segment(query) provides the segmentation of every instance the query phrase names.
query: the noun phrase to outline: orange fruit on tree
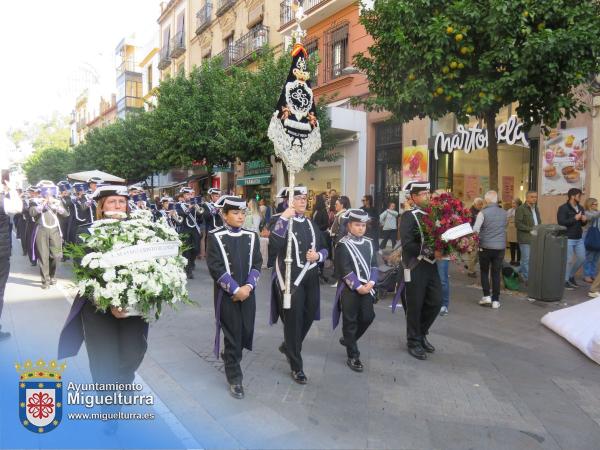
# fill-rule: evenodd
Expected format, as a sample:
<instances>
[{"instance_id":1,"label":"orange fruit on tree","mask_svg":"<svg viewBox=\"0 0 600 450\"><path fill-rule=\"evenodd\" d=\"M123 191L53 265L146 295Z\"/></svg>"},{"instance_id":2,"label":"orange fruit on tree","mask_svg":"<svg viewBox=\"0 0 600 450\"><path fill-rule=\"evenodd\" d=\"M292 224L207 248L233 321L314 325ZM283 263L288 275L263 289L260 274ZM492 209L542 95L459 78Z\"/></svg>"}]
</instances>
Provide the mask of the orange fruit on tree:
<instances>
[{"instance_id":1,"label":"orange fruit on tree","mask_svg":"<svg viewBox=\"0 0 600 450\"><path fill-rule=\"evenodd\" d=\"M455 69L457 68L458 64L456 61L452 61L450 64L450 68Z\"/></svg>"},{"instance_id":2,"label":"orange fruit on tree","mask_svg":"<svg viewBox=\"0 0 600 450\"><path fill-rule=\"evenodd\" d=\"M454 28L452 26L448 26L446 30L447 34L452 34L454 32Z\"/></svg>"},{"instance_id":3,"label":"orange fruit on tree","mask_svg":"<svg viewBox=\"0 0 600 450\"><path fill-rule=\"evenodd\" d=\"M463 34L460 33L455 36L455 40L458 42L462 41L464 37Z\"/></svg>"},{"instance_id":4,"label":"orange fruit on tree","mask_svg":"<svg viewBox=\"0 0 600 450\"><path fill-rule=\"evenodd\" d=\"M444 92L444 91L443 87L439 87L436 89L436 93L439 95L443 94Z\"/></svg>"}]
</instances>

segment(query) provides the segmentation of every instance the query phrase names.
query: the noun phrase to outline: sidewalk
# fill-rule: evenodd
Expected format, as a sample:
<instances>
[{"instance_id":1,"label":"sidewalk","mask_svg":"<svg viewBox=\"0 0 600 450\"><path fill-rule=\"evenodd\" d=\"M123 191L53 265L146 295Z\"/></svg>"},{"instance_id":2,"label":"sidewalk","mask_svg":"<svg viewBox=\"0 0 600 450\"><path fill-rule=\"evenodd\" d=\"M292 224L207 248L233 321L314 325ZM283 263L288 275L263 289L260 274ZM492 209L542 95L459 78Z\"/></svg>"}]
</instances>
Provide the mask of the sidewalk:
<instances>
[{"instance_id":1,"label":"sidewalk","mask_svg":"<svg viewBox=\"0 0 600 450\"><path fill-rule=\"evenodd\" d=\"M539 319L547 312L588 299L583 288L569 293L564 303L529 302L524 295L504 295L500 310L477 306L481 293L457 267L452 267L450 316L439 318L433 326L430 340L438 350L428 361L418 361L408 355L405 348L405 322L401 308L393 315L390 309L391 295L374 305L378 317L359 343L366 372L357 375L345 366L345 352L338 342L342 329L331 331L330 316L335 289L322 284L321 321L314 324L302 350L309 384L301 387L291 380L287 363L277 349L282 339L282 325L268 326L269 272L265 270L257 288L257 318L253 352L245 352L243 363L246 398L241 401L230 398L221 362L213 358L214 318L211 282L203 260L198 262L194 280L189 283L190 295L199 304L166 311L158 322L151 325L148 352L139 373L176 418L200 445L207 448L291 448L514 449L597 449L600 438L600 368L572 346L542 326ZM12 257L13 271L7 293L4 320L6 330L16 333L18 337L0 345L2 355L8 345L17 348L28 321L35 318L55 330L61 326L69 306L56 288L44 292L37 287L38 272L19 253ZM64 264L59 273L59 285L67 289L69 269ZM87 370L87 355L76 358L81 370Z\"/></svg>"}]
</instances>

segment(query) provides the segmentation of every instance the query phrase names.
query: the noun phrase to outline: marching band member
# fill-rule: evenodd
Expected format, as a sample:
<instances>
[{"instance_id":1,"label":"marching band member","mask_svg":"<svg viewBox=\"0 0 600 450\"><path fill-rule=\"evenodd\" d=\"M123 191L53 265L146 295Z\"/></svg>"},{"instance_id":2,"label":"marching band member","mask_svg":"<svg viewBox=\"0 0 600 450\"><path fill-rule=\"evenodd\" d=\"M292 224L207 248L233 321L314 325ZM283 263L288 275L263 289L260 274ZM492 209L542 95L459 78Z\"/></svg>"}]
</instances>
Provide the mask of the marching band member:
<instances>
[{"instance_id":1,"label":"marching band member","mask_svg":"<svg viewBox=\"0 0 600 450\"><path fill-rule=\"evenodd\" d=\"M426 214L421 208L429 204L430 186L429 182L408 182L404 188L409 194L410 198L414 203L414 208L402 215L400 226L400 237L402 244L402 261L404 268L404 277L405 287L402 297L403 304L406 315L407 329L407 344L409 354L418 359L423 360L427 359L427 353L432 353L436 350L427 339L427 335L431 326L438 315L442 304L442 288L436 265L436 255L434 249L426 244L419 221L419 216Z\"/></svg>"},{"instance_id":2,"label":"marching band member","mask_svg":"<svg viewBox=\"0 0 600 450\"><path fill-rule=\"evenodd\" d=\"M90 191L85 193L85 196L81 196L80 199L81 210L90 217L90 223L93 223L96 219L96 203L92 198L94 193L99 186L104 185L104 181L98 177L92 177L87 180L87 185Z\"/></svg>"},{"instance_id":3,"label":"marching band member","mask_svg":"<svg viewBox=\"0 0 600 450\"><path fill-rule=\"evenodd\" d=\"M31 193L34 189L30 186L25 190L21 196L22 207L21 218L17 225L18 229L18 236L21 242L22 252L23 256L27 255L27 229L28 225L31 221L29 214L29 201Z\"/></svg>"},{"instance_id":4,"label":"marching band member","mask_svg":"<svg viewBox=\"0 0 600 450\"><path fill-rule=\"evenodd\" d=\"M224 225L211 231L208 235L207 254L207 265L215 284L214 294L216 329L214 353L217 358L219 354L220 332L222 328L224 335L224 351L220 354L224 361L226 377L230 387L230 394L237 399L244 398L244 390L242 384L243 375L240 365L243 347L252 351L256 305L254 292L260 273L262 262L258 235L252 231L242 228L245 218L246 202L239 197L231 196L223 196L214 205L221 210Z\"/></svg>"},{"instance_id":5,"label":"marching band member","mask_svg":"<svg viewBox=\"0 0 600 450\"><path fill-rule=\"evenodd\" d=\"M373 289L377 279L377 261L374 243L370 238L365 237L366 225L370 218L368 213L360 209L348 209L342 217L347 221L347 228L348 232L338 243L335 250L334 264L335 268L335 278L339 281L334 303L333 322L334 330L339 321L340 309L343 320L343 336L339 342L346 347L348 367L357 372L363 372L363 366L359 358L360 354L357 344L358 339L363 335L375 318L374 305L375 293Z\"/></svg>"},{"instance_id":6,"label":"marching band member","mask_svg":"<svg viewBox=\"0 0 600 450\"><path fill-rule=\"evenodd\" d=\"M32 218L36 220L37 225L34 239L37 259L39 260L40 272L42 279L42 289L48 289L49 285L56 284L55 276L57 260L62 258L62 239L58 216L68 217L68 212L57 197L58 191L57 186L50 181L43 180L37 185L40 190L41 198L36 205L30 206L30 214Z\"/></svg>"},{"instance_id":7,"label":"marching band member","mask_svg":"<svg viewBox=\"0 0 600 450\"><path fill-rule=\"evenodd\" d=\"M10 226L10 215L22 213L23 203L17 191L12 183L8 180L3 180L0 192L0 319L1 317L3 308L5 287L9 276L10 268L11 245ZM9 332L1 331L2 326L0 324L0 341L9 339L11 335Z\"/></svg>"},{"instance_id":8,"label":"marching band member","mask_svg":"<svg viewBox=\"0 0 600 450\"><path fill-rule=\"evenodd\" d=\"M157 211L157 217L164 217L167 222L173 229L178 230L180 226L184 219L178 215L175 209L175 205L173 199L169 197L161 197L161 209Z\"/></svg>"},{"instance_id":9,"label":"marching band member","mask_svg":"<svg viewBox=\"0 0 600 450\"><path fill-rule=\"evenodd\" d=\"M206 231L207 233L214 229L222 226L223 224L222 217L218 214L218 209L215 204L221 196L221 190L214 188L209 188L208 193L210 200L207 202L202 203L203 213L203 221L206 227Z\"/></svg>"},{"instance_id":10,"label":"marching band member","mask_svg":"<svg viewBox=\"0 0 600 450\"><path fill-rule=\"evenodd\" d=\"M24 216L28 219L27 222L25 235L26 253L32 266L36 266L37 262L35 252L35 234L37 226L35 218L30 214L30 208L37 205L37 203L40 199L40 189L36 187L30 187L31 191L26 210L24 208Z\"/></svg>"},{"instance_id":11,"label":"marching band member","mask_svg":"<svg viewBox=\"0 0 600 450\"><path fill-rule=\"evenodd\" d=\"M94 218L92 217L93 209L84 206L88 200L86 196L87 184L82 182L73 183L72 190L73 194L71 198L73 206L72 209L73 215L69 232L68 241L74 243L77 241L77 232L79 227L93 223Z\"/></svg>"},{"instance_id":12,"label":"marching band member","mask_svg":"<svg viewBox=\"0 0 600 450\"><path fill-rule=\"evenodd\" d=\"M71 193L72 185L67 181L61 181L56 184L59 190L59 198L63 208L70 214L66 217L60 216L59 221L63 245L69 242L70 228L73 220L74 210L73 201L71 197ZM66 261L66 257L63 255L63 261Z\"/></svg>"},{"instance_id":13,"label":"marching band member","mask_svg":"<svg viewBox=\"0 0 600 450\"><path fill-rule=\"evenodd\" d=\"M131 211L142 209L148 209L147 195L144 191L143 187L137 184L133 185L128 187L129 194L129 206Z\"/></svg>"},{"instance_id":14,"label":"marching band member","mask_svg":"<svg viewBox=\"0 0 600 450\"><path fill-rule=\"evenodd\" d=\"M277 254L274 266L275 275L272 286L271 313L271 323L276 322L278 313L284 325L284 341L278 350L285 355L290 365L292 378L299 384L307 384L307 378L303 370L303 364L301 353L303 341L311 327L313 320L320 319L320 289L317 263L325 261L328 254L324 239L319 230L305 215L307 204L307 187L298 186L294 188L294 199L292 205L281 214L274 225L269 237L269 254ZM286 268L285 263L288 235L289 220L294 220L292 230L293 237L292 254L293 258L291 274L292 296L290 309L283 309L283 296L285 285ZM278 197L288 198L288 188L284 188L278 193Z\"/></svg>"},{"instance_id":15,"label":"marching band member","mask_svg":"<svg viewBox=\"0 0 600 450\"><path fill-rule=\"evenodd\" d=\"M183 220L180 226L181 234L187 235L187 239L183 240L191 247L183 253L189 262L186 267L187 279L193 279L193 271L195 268L195 260L200 251L200 245L201 231L198 222L198 213L200 208L196 205L192 205L190 202L194 192L193 188L184 187L180 189L178 197L179 202L176 205L176 212Z\"/></svg>"}]
</instances>

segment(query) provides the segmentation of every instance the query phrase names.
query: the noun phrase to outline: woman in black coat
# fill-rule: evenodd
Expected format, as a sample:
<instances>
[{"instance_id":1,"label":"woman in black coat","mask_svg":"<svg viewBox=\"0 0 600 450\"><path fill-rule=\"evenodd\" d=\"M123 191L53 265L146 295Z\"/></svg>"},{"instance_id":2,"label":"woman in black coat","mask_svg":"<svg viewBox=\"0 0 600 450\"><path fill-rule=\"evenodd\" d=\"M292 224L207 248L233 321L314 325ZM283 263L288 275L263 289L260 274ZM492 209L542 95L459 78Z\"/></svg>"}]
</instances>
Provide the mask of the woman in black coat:
<instances>
[{"instance_id":1,"label":"woman in black coat","mask_svg":"<svg viewBox=\"0 0 600 450\"><path fill-rule=\"evenodd\" d=\"M312 219L314 224L318 227L322 234L327 240L327 248L330 248L330 236L327 232L329 225L329 216L325 199L325 194L321 193L316 196L315 202L315 206L313 212ZM324 267L324 262L318 264L320 277L326 284L329 280L324 275L323 271Z\"/></svg>"}]
</instances>

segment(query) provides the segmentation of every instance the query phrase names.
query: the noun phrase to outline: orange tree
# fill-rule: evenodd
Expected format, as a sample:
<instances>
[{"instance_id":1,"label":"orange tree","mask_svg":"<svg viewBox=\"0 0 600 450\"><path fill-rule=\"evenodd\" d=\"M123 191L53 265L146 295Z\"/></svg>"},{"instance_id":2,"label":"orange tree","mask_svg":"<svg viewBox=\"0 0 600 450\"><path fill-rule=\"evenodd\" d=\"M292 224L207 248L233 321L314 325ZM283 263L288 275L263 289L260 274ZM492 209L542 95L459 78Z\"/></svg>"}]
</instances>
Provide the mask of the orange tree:
<instances>
[{"instance_id":1,"label":"orange tree","mask_svg":"<svg viewBox=\"0 0 600 450\"><path fill-rule=\"evenodd\" d=\"M371 97L364 102L370 109L391 111L398 120L405 122L415 117L436 119L453 112L461 122L466 122L467 116L474 115L485 120L489 137L495 136L495 116L502 106L518 102L517 113L527 129L534 124L554 125L563 117L569 118L587 109L573 90L600 71L600 2L593 0L376 0L373 9L364 11L360 21L375 41L366 54L355 56L356 65L368 75ZM488 147L490 188L498 190L498 160L496 139L490 138Z\"/></svg>"}]
</instances>

